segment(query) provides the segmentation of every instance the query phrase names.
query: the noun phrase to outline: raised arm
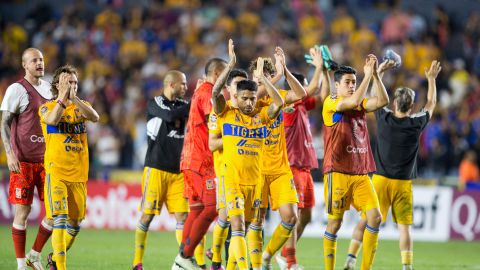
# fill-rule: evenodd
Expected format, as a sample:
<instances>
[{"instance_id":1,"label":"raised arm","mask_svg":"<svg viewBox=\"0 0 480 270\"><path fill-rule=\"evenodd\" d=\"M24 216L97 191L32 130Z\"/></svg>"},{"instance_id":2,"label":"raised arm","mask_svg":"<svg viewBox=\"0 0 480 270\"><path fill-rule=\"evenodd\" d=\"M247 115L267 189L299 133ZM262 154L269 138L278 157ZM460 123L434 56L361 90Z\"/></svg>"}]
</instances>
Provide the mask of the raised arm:
<instances>
[{"instance_id":1,"label":"raised arm","mask_svg":"<svg viewBox=\"0 0 480 270\"><path fill-rule=\"evenodd\" d=\"M78 108L83 117L87 120L94 122L98 122L99 118L99 116L97 112L89 105L85 102L80 99L77 95L77 91L75 87L71 87L70 89L69 98Z\"/></svg>"},{"instance_id":2,"label":"raised arm","mask_svg":"<svg viewBox=\"0 0 480 270\"><path fill-rule=\"evenodd\" d=\"M360 85L356 91L350 96L339 101L336 108L336 111L346 111L351 110L357 107L361 104L373 75L373 70L375 67L375 63L376 59L367 56L365 67L364 65L364 77Z\"/></svg>"},{"instance_id":3,"label":"raised arm","mask_svg":"<svg viewBox=\"0 0 480 270\"><path fill-rule=\"evenodd\" d=\"M69 78L70 74L64 73L60 75L58 86L57 88L58 90L57 104L53 108L51 111L45 113L44 122L48 125L57 125L60 120L64 110L69 98L70 93L69 86Z\"/></svg>"},{"instance_id":4,"label":"raised arm","mask_svg":"<svg viewBox=\"0 0 480 270\"><path fill-rule=\"evenodd\" d=\"M11 142L11 125L14 119L17 115L11 112L7 111L3 111L1 120L0 129L2 140L5 150L7 156L7 160L9 171L14 172L20 172L20 164L18 159L16 155L13 150Z\"/></svg>"},{"instance_id":5,"label":"raised arm","mask_svg":"<svg viewBox=\"0 0 480 270\"><path fill-rule=\"evenodd\" d=\"M264 61L260 56L257 60L257 68L254 72L254 76L256 77L263 83L268 94L272 100L272 102L269 107L268 111L268 115L270 119L273 119L277 117L280 111L283 107L284 106L284 102L281 96L278 92L278 91L269 79L264 76L263 69Z\"/></svg>"},{"instance_id":6,"label":"raised arm","mask_svg":"<svg viewBox=\"0 0 480 270\"><path fill-rule=\"evenodd\" d=\"M292 90L288 92L285 98L285 104L290 104L302 99L307 96L307 92L306 91L302 85L293 75L288 69L286 65L286 61L284 52L283 51L280 47L276 47L275 52L275 57L282 65L284 72L285 78L288 84Z\"/></svg>"},{"instance_id":7,"label":"raised arm","mask_svg":"<svg viewBox=\"0 0 480 270\"><path fill-rule=\"evenodd\" d=\"M425 74L428 81L427 103L426 103L424 108L429 112L429 117L431 118L432 117L435 106L436 106L437 98L436 79L438 75L442 68L440 64L441 63L436 60L433 60L429 69L425 69Z\"/></svg>"},{"instance_id":8,"label":"raised arm","mask_svg":"<svg viewBox=\"0 0 480 270\"><path fill-rule=\"evenodd\" d=\"M274 53L275 63L275 67L276 73L274 77L270 79L271 83L274 85L275 85L281 80L284 75L284 66L283 64L281 55L277 54L276 51L277 51L276 48Z\"/></svg>"},{"instance_id":9,"label":"raised arm","mask_svg":"<svg viewBox=\"0 0 480 270\"><path fill-rule=\"evenodd\" d=\"M324 69L323 64L323 59L320 50L314 47L312 47L309 51L312 59L310 63L315 67L314 73L312 79L311 79L309 84L305 90L306 90L308 96L314 96L319 88L321 79L323 79L321 76Z\"/></svg>"},{"instance_id":10,"label":"raised arm","mask_svg":"<svg viewBox=\"0 0 480 270\"><path fill-rule=\"evenodd\" d=\"M235 56L233 40L229 39L228 45L229 57L229 62L226 68L222 72L213 87L212 94L212 103L215 113L221 113L225 109L226 103L225 97L223 96L222 91L225 85L227 79L230 72L234 67L236 62L236 56Z\"/></svg>"},{"instance_id":11,"label":"raised arm","mask_svg":"<svg viewBox=\"0 0 480 270\"><path fill-rule=\"evenodd\" d=\"M384 85L379 75L376 63L373 71L373 88L375 92L372 94L375 95L367 100L365 108L367 112L370 112L375 111L379 109L388 105L389 103L389 99L388 94ZM374 55L370 55L370 57L374 57L376 61L374 62L378 63L375 56Z\"/></svg>"}]
</instances>

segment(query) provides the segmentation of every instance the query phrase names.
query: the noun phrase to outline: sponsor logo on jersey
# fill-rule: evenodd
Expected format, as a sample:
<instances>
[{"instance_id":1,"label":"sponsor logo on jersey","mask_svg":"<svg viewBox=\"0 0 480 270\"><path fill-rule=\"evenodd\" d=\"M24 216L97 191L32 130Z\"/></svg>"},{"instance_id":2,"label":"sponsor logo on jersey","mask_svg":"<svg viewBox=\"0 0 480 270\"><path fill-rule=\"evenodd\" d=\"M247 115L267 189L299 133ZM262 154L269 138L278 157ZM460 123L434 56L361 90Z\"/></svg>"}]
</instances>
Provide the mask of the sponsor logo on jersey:
<instances>
[{"instance_id":1,"label":"sponsor logo on jersey","mask_svg":"<svg viewBox=\"0 0 480 270\"><path fill-rule=\"evenodd\" d=\"M36 143L45 143L45 138L43 136L31 135L30 137L30 141Z\"/></svg>"}]
</instances>

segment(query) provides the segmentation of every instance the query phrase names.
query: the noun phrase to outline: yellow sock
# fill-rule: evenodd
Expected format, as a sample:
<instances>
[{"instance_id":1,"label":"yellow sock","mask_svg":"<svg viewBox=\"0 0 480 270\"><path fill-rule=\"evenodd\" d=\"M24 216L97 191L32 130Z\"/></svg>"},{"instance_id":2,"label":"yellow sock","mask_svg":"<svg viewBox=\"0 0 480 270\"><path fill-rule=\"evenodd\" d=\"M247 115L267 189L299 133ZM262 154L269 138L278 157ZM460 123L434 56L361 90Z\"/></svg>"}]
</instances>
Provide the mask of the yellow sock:
<instances>
[{"instance_id":1,"label":"yellow sock","mask_svg":"<svg viewBox=\"0 0 480 270\"><path fill-rule=\"evenodd\" d=\"M194 251L194 256L198 266L203 266L206 264L205 261L205 251L206 241L206 237L205 235L201 242L197 245Z\"/></svg>"},{"instance_id":2,"label":"yellow sock","mask_svg":"<svg viewBox=\"0 0 480 270\"><path fill-rule=\"evenodd\" d=\"M272 256L281 248L288 239L290 237L291 233L295 226L295 224L289 224L282 221L276 228L266 248L267 253Z\"/></svg>"},{"instance_id":3,"label":"yellow sock","mask_svg":"<svg viewBox=\"0 0 480 270\"><path fill-rule=\"evenodd\" d=\"M355 239L352 239L349 246L348 253L349 256L357 257L362 245L362 242Z\"/></svg>"},{"instance_id":4,"label":"yellow sock","mask_svg":"<svg viewBox=\"0 0 480 270\"><path fill-rule=\"evenodd\" d=\"M220 219L218 219L216 224L215 224L213 232L212 253L213 253L212 262L222 263L222 249L223 247L228 234L228 228L231 224L227 221L224 221Z\"/></svg>"},{"instance_id":5,"label":"yellow sock","mask_svg":"<svg viewBox=\"0 0 480 270\"><path fill-rule=\"evenodd\" d=\"M52 234L52 243L54 260L56 261L57 269L62 270L66 269L66 243L65 239L66 231L66 223L67 215L59 215L54 218L54 224Z\"/></svg>"},{"instance_id":6,"label":"yellow sock","mask_svg":"<svg viewBox=\"0 0 480 270\"><path fill-rule=\"evenodd\" d=\"M413 251L401 251L401 257L402 265L412 265L413 263Z\"/></svg>"},{"instance_id":7,"label":"yellow sock","mask_svg":"<svg viewBox=\"0 0 480 270\"><path fill-rule=\"evenodd\" d=\"M262 247L263 249L262 227L254 225L251 224L247 233L248 246L249 254L251 262L253 268L258 268L262 267Z\"/></svg>"},{"instance_id":8,"label":"yellow sock","mask_svg":"<svg viewBox=\"0 0 480 270\"><path fill-rule=\"evenodd\" d=\"M177 222L176 227L176 236L177 244L180 246L182 239L183 232L184 222Z\"/></svg>"},{"instance_id":9,"label":"yellow sock","mask_svg":"<svg viewBox=\"0 0 480 270\"><path fill-rule=\"evenodd\" d=\"M231 249L234 253L235 259L237 263L238 268L241 270L247 270L248 268L247 253L247 245L245 239L245 232L243 231L232 231L232 237L231 235L230 245Z\"/></svg>"},{"instance_id":10,"label":"yellow sock","mask_svg":"<svg viewBox=\"0 0 480 270\"><path fill-rule=\"evenodd\" d=\"M333 270L335 266L336 257L337 237L335 234L332 234L325 231L323 240L324 250L324 258L325 270Z\"/></svg>"},{"instance_id":11,"label":"yellow sock","mask_svg":"<svg viewBox=\"0 0 480 270\"><path fill-rule=\"evenodd\" d=\"M148 226L141 223L140 222L137 226L135 233L135 252L133 264L134 266L140 263L142 263L145 250L147 242L148 230Z\"/></svg>"},{"instance_id":12,"label":"yellow sock","mask_svg":"<svg viewBox=\"0 0 480 270\"><path fill-rule=\"evenodd\" d=\"M66 227L66 229L67 233L65 234L66 244L66 250L68 251L70 249L74 242L80 230L80 226L71 226L67 224Z\"/></svg>"},{"instance_id":13,"label":"yellow sock","mask_svg":"<svg viewBox=\"0 0 480 270\"><path fill-rule=\"evenodd\" d=\"M228 260L226 268L226 270L235 270L237 265L236 262L234 254L234 251L232 245L230 245L229 248L229 253Z\"/></svg>"},{"instance_id":14,"label":"yellow sock","mask_svg":"<svg viewBox=\"0 0 480 270\"><path fill-rule=\"evenodd\" d=\"M368 270L372 267L374 259L378 244L378 234L379 230L380 229L371 227L367 224L366 228L364 232L363 241L363 256L362 261L361 270Z\"/></svg>"}]
</instances>

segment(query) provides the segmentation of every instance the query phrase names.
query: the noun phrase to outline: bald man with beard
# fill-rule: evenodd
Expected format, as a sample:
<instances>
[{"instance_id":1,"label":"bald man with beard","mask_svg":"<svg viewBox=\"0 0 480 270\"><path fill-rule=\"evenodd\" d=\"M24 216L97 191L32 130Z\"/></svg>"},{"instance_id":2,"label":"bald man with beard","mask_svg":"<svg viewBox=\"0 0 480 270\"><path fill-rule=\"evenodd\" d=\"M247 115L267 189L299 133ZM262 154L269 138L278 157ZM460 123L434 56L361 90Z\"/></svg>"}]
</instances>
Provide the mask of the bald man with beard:
<instances>
[{"instance_id":1,"label":"bald man with beard","mask_svg":"<svg viewBox=\"0 0 480 270\"><path fill-rule=\"evenodd\" d=\"M42 53L36 48L28 48L22 54L22 66L25 71L25 76L8 87L1 105L2 117L0 127L1 135L7 157L8 167L10 172L9 193L9 202L15 206L15 213L12 228L12 237L17 261L18 269L27 269L27 265L37 270L43 270L40 255L42 249L52 232L53 221L44 218L41 224L35 241L31 251L26 256L25 252L27 219L31 211L35 186L40 199L43 201L43 190L45 174L44 165L45 140L42 134L38 112L39 107L53 97L50 91L50 83L41 79L44 75L44 61Z\"/></svg>"},{"instance_id":2,"label":"bald man with beard","mask_svg":"<svg viewBox=\"0 0 480 270\"><path fill-rule=\"evenodd\" d=\"M182 228L189 210L188 201L183 197L184 187L184 177L180 170L180 158L183 146L185 127L189 112L190 106L188 102L182 99L187 91L187 83L185 74L179 71L173 70L167 72L163 81L164 87L163 94L148 101L147 110L147 125L148 145L142 182L142 200L139 208L142 214L136 229L135 238L135 254L133 264L133 270L144 269L142 263L146 245L149 226L155 215L159 215L164 202L170 214L174 214L177 222L177 228ZM180 245L182 232L177 232L177 240Z\"/></svg>"}]
</instances>

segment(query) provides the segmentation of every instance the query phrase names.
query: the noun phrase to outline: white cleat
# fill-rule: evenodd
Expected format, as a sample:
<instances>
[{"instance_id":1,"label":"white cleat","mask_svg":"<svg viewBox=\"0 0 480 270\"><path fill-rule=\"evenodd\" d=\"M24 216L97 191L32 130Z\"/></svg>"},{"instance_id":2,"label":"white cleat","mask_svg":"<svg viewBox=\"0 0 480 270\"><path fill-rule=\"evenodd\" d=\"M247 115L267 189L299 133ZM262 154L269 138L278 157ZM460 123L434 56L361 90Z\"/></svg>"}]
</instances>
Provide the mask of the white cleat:
<instances>
[{"instance_id":1,"label":"white cleat","mask_svg":"<svg viewBox=\"0 0 480 270\"><path fill-rule=\"evenodd\" d=\"M347 258L345 262L344 268L342 269L347 270L354 270L355 268L356 262L356 258L350 257L352 256L347 256Z\"/></svg>"},{"instance_id":2,"label":"white cleat","mask_svg":"<svg viewBox=\"0 0 480 270\"><path fill-rule=\"evenodd\" d=\"M281 256L281 254L279 254L275 256L275 259L278 265L280 270L287 270L288 264L285 257Z\"/></svg>"},{"instance_id":3,"label":"white cleat","mask_svg":"<svg viewBox=\"0 0 480 270\"><path fill-rule=\"evenodd\" d=\"M272 256L265 251L264 251L262 255L262 270L271 270L273 269L271 261Z\"/></svg>"},{"instance_id":4,"label":"white cleat","mask_svg":"<svg viewBox=\"0 0 480 270\"><path fill-rule=\"evenodd\" d=\"M287 269L292 270L304 270L304 267L298 264L295 264L293 265L289 268Z\"/></svg>"},{"instance_id":5,"label":"white cleat","mask_svg":"<svg viewBox=\"0 0 480 270\"><path fill-rule=\"evenodd\" d=\"M174 263L174 267L175 265L179 267L179 269L190 270L201 270L201 268L197 266L197 265L193 260L192 258L184 258L179 254L178 254L175 259ZM172 270L176 270L173 267L172 265Z\"/></svg>"},{"instance_id":6,"label":"white cleat","mask_svg":"<svg viewBox=\"0 0 480 270\"><path fill-rule=\"evenodd\" d=\"M41 257L40 255L36 256L33 255L29 252L26 256L26 262L28 266L35 270L44 270L44 268L42 266Z\"/></svg>"}]
</instances>

